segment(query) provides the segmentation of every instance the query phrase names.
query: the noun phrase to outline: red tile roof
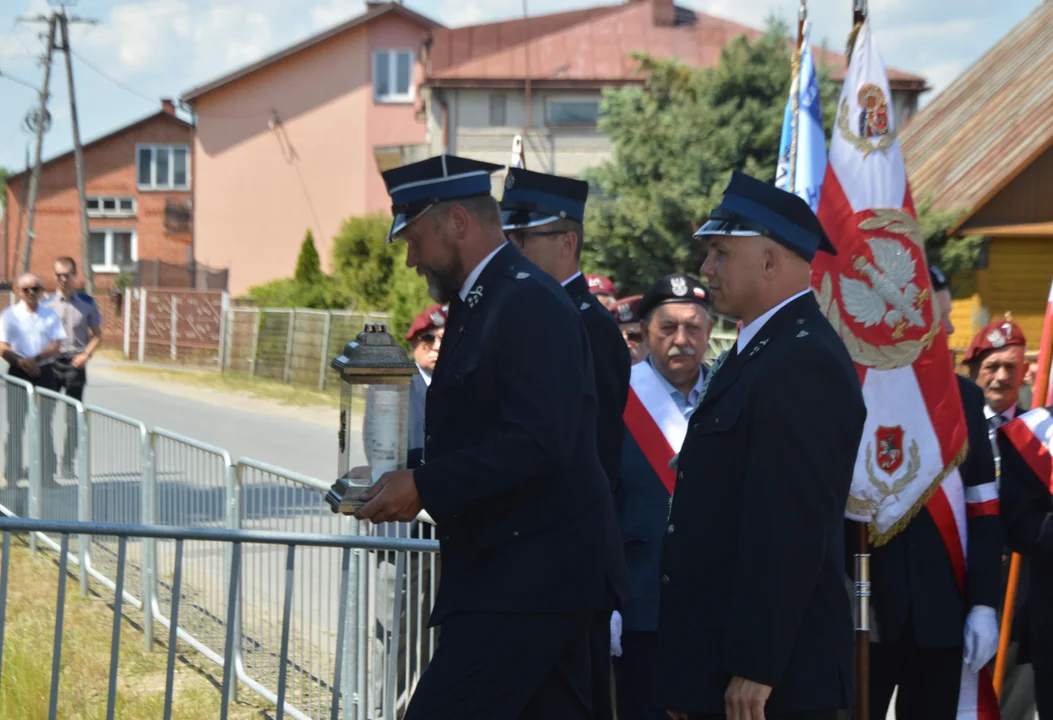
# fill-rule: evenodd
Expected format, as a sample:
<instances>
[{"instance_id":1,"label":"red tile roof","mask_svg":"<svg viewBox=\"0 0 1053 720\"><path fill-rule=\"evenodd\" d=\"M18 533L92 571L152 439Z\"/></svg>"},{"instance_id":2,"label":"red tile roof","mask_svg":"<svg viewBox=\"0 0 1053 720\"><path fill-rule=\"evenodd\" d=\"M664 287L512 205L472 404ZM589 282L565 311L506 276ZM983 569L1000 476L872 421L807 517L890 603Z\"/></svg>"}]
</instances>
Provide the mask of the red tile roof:
<instances>
[{"instance_id":1,"label":"red tile roof","mask_svg":"<svg viewBox=\"0 0 1053 720\"><path fill-rule=\"evenodd\" d=\"M715 66L725 45L741 34L753 40L763 34L761 30L675 6L665 0L631 0L627 3L530 18L451 29L436 29L433 34L428 84L438 86L488 86L525 81L529 51L529 74L532 84L540 86L616 84L640 80L631 54L638 51L659 58L677 58L698 68ZM892 87L925 89L925 81L922 77L889 69ZM814 47L816 61L840 69L846 64L843 55Z\"/></svg>"},{"instance_id":2,"label":"red tile roof","mask_svg":"<svg viewBox=\"0 0 1053 720\"><path fill-rule=\"evenodd\" d=\"M915 198L931 194L936 206L945 209L969 209L973 214L1053 144L1053 31L1053 2L1043 2L922 110L903 131L901 142Z\"/></svg>"}]
</instances>

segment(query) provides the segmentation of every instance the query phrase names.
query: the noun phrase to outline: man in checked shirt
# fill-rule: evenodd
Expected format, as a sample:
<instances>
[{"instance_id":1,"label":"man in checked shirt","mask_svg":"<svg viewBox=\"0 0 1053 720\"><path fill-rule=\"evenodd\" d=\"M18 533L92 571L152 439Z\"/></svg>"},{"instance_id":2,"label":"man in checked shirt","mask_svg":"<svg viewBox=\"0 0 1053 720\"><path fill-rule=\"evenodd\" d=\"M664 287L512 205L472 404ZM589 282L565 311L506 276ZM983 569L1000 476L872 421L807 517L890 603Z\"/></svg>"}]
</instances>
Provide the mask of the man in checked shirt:
<instances>
[{"instance_id":1,"label":"man in checked shirt","mask_svg":"<svg viewBox=\"0 0 1053 720\"><path fill-rule=\"evenodd\" d=\"M60 257L54 263L57 291L41 303L58 314L67 338L61 342L60 354L54 361L54 371L58 390L77 400L82 400L87 378L86 367L102 340L101 328L102 320L98 305L92 296L74 289L78 270L75 261L69 257ZM73 477L77 445L76 414L71 406L67 406L67 418L64 450L61 463L63 477ZM45 458L49 458L50 453L45 452Z\"/></svg>"}]
</instances>

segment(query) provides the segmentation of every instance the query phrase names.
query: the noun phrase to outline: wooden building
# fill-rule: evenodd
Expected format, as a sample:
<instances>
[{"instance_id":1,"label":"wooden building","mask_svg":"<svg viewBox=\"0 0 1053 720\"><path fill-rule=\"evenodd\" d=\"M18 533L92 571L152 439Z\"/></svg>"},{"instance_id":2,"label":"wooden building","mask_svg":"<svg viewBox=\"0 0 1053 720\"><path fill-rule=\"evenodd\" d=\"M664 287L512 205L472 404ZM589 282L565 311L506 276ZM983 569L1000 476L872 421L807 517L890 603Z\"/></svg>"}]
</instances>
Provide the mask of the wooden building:
<instances>
[{"instance_id":1,"label":"wooden building","mask_svg":"<svg viewBox=\"0 0 1053 720\"><path fill-rule=\"evenodd\" d=\"M981 236L985 242L974 270L956 273L950 280L955 299L953 347L964 348L987 320L1010 312L1027 337L1029 350L1036 351L1053 276L1053 2L1046 0L926 106L902 132L902 146L915 199L931 197L937 208L963 212L952 232L958 236Z\"/></svg>"}]
</instances>

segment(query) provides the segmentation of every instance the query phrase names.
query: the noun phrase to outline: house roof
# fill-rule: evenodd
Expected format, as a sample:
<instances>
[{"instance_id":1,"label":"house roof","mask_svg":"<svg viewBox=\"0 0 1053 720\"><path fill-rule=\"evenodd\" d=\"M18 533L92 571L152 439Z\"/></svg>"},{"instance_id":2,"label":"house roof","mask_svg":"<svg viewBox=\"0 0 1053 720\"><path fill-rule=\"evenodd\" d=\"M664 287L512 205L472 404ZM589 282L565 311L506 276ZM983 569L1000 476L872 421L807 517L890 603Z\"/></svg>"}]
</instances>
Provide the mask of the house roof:
<instances>
[{"instance_id":1,"label":"house roof","mask_svg":"<svg viewBox=\"0 0 1053 720\"><path fill-rule=\"evenodd\" d=\"M158 119L165 119L185 127L188 131L192 129L192 124L165 110L161 110L148 116L142 118L82 144L82 150L86 151L93 146L111 139L119 135L133 130L142 125ZM74 150L72 149L61 154L42 161L41 168L59 161L69 158L74 155ZM28 169L15 174L8 175L7 179L8 183L21 178L29 173L32 169Z\"/></svg>"},{"instance_id":2,"label":"house roof","mask_svg":"<svg viewBox=\"0 0 1053 720\"><path fill-rule=\"evenodd\" d=\"M1053 2L1043 2L925 107L904 130L900 139L911 182L917 197L932 196L935 206L944 209L965 209L975 213L1053 144L1053 15Z\"/></svg>"},{"instance_id":3,"label":"house roof","mask_svg":"<svg viewBox=\"0 0 1053 720\"><path fill-rule=\"evenodd\" d=\"M522 83L527 75L527 53L531 83L538 86L604 85L641 81L631 53L642 52L658 58L678 58L695 67L715 66L725 45L741 34L753 41L764 33L760 30L674 5L666 0L631 0L626 3L510 21L433 31L428 84L435 86L489 86L512 82ZM890 84L895 88L926 89L925 78L889 69ZM814 46L816 60L843 72L845 56ZM667 15L660 23L656 20L664 11Z\"/></svg>"},{"instance_id":4,"label":"house roof","mask_svg":"<svg viewBox=\"0 0 1053 720\"><path fill-rule=\"evenodd\" d=\"M366 12L276 52L261 59L187 91L180 97L183 102L190 104L205 95L224 86L326 41L387 14L394 13L410 21L429 29L442 28L441 24L398 3L392 2L373 2L366 0Z\"/></svg>"}]
</instances>

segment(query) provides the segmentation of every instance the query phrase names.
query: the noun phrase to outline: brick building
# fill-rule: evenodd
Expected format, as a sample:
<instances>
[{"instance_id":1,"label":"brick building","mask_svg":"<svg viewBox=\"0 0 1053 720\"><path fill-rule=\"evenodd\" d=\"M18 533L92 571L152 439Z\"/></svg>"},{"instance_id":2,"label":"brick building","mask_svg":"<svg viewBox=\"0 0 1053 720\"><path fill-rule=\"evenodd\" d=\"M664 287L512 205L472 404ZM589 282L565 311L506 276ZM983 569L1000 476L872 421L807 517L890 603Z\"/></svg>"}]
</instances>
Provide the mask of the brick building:
<instances>
[{"instance_id":1,"label":"brick building","mask_svg":"<svg viewBox=\"0 0 1053 720\"><path fill-rule=\"evenodd\" d=\"M172 101L162 99L160 111L85 144L83 150L90 237L89 253L98 291L111 287L119 271L130 269L137 260L156 260L185 265L193 260L191 213L192 173L190 148L193 140L192 125L176 116ZM54 284L52 265L56 257L68 255L84 267L78 196L72 150L42 163L30 266L50 289ZM0 278L13 281L21 271L28 212L26 205L30 171L10 176L6 182L7 211L0 224Z\"/></svg>"}]
</instances>

